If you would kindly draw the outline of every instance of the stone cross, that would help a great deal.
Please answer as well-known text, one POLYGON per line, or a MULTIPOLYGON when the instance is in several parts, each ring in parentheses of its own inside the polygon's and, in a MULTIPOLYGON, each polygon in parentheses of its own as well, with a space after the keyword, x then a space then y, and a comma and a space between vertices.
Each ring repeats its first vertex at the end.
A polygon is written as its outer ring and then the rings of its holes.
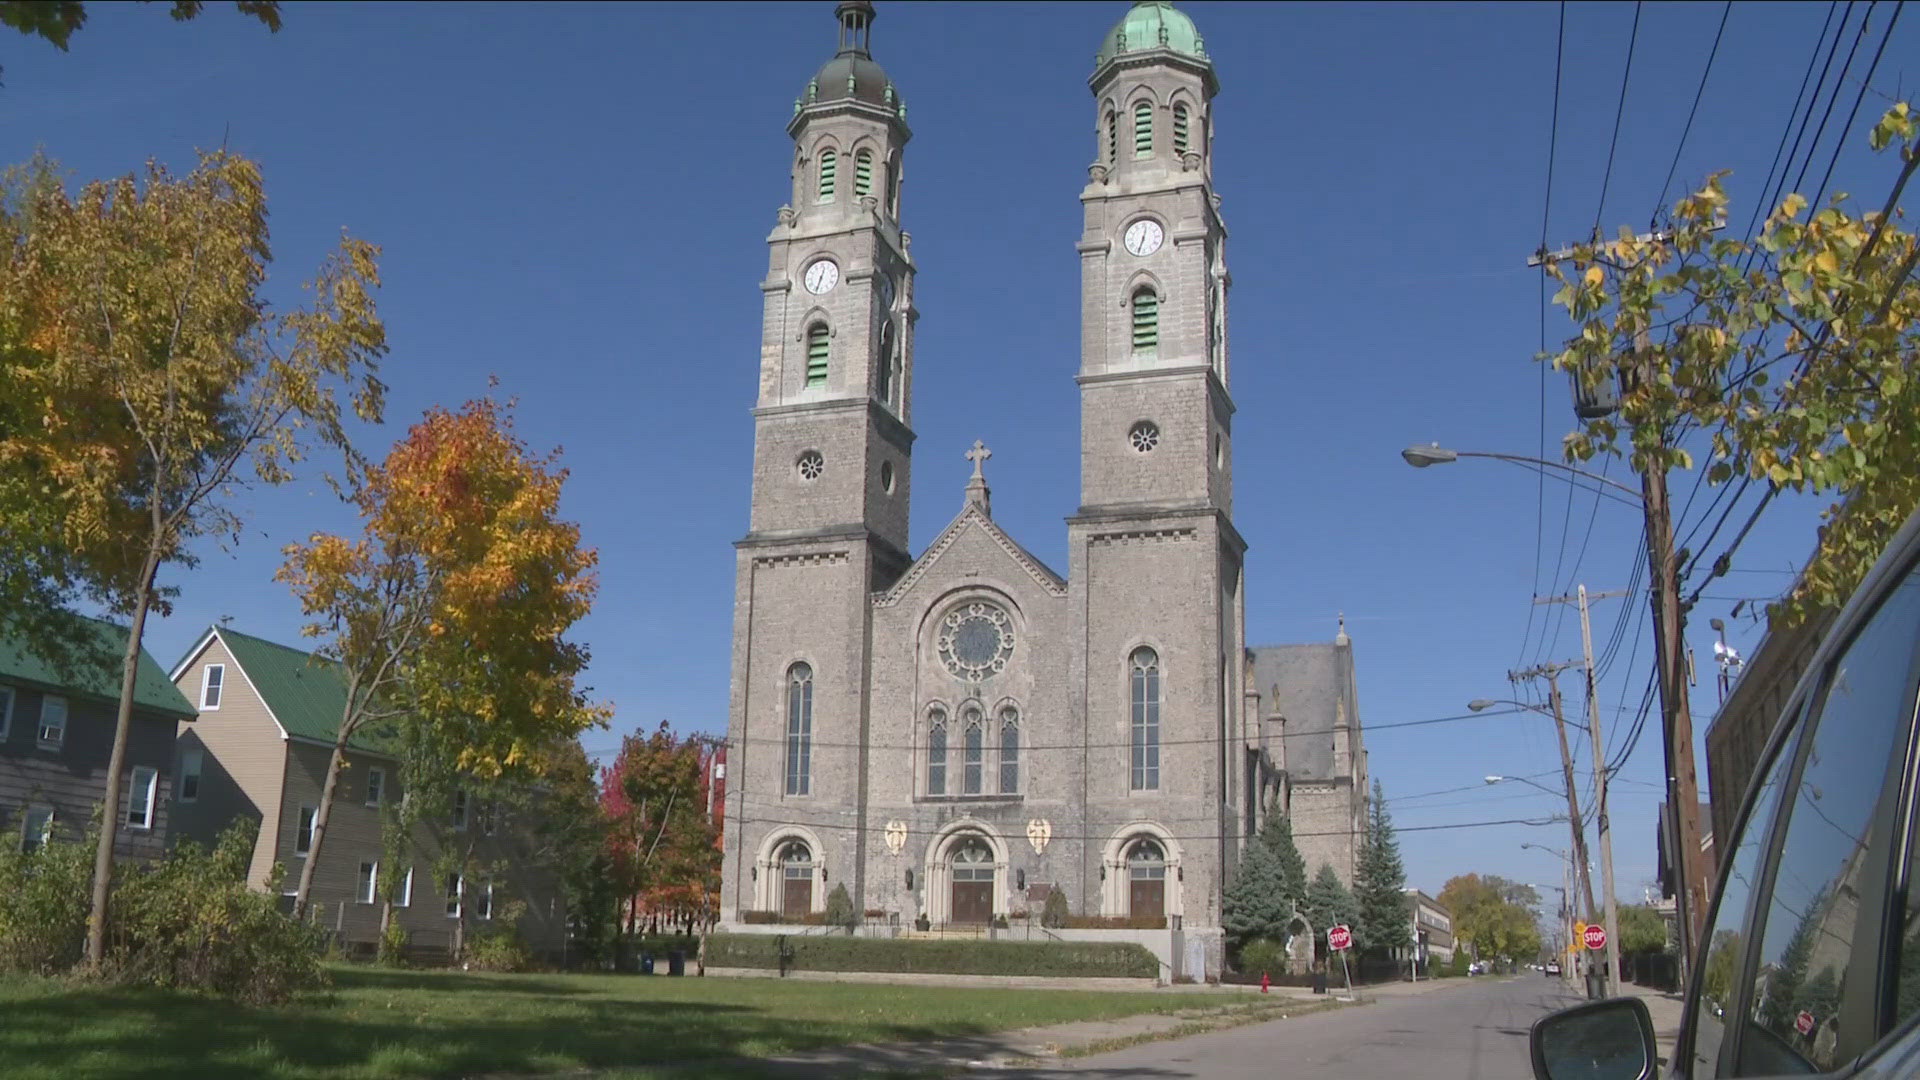
POLYGON ((982 467, 985 460, 991 457, 991 452, 982 441, 976 440, 971 449, 965 453, 965 457, 973 462, 973 479, 983 479, 982 467))

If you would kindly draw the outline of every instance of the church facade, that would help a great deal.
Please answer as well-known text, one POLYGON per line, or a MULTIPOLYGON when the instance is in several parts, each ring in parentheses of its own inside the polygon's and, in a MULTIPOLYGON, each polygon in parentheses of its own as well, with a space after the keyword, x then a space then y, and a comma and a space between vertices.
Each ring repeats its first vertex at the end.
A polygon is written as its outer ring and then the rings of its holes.
POLYGON ((1093 79, 1096 155, 1082 193, 1081 504, 1068 519, 1067 573, 1046 567, 992 520, 987 447, 974 443, 963 511, 917 556, 908 549, 916 269, 902 219, 901 161, 910 135, 901 94, 870 54, 871 3, 840 3, 839 49, 794 102, 792 192, 769 239, 749 533, 738 541, 722 923, 792 922, 824 910, 830 890, 844 884, 855 908, 909 924, 979 924, 1040 914, 1047 891, 1059 887, 1074 912, 1216 935, 1226 877, 1271 800, 1318 799, 1335 868, 1349 879, 1365 784, 1348 642, 1335 643, 1345 669, 1313 667, 1308 682, 1345 681, 1328 695, 1292 682, 1303 670, 1245 645, 1244 540, 1234 525, 1225 230, 1210 175, 1215 71, 1193 22, 1166 2, 1137 3, 1102 42, 1093 79), (1289 778, 1283 748, 1295 741, 1324 768, 1310 780, 1289 778), (1314 734, 1288 737, 1293 700, 1314 734))

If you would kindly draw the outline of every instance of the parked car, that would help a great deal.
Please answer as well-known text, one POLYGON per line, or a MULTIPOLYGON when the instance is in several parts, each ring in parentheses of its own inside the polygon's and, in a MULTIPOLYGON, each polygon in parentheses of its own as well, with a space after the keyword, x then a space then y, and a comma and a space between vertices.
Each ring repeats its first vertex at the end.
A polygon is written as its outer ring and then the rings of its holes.
POLYGON ((1549 961, 1544 965, 1542 970, 1547 977, 1559 977, 1562 973, 1561 964, 1557 961, 1549 961))
MULTIPOLYGON (((1920 682, 1920 513, 1909 519, 1837 617, 1779 715, 1725 843, 1720 878, 1691 970, 1681 1026, 1667 1075, 1677 1080, 1819 1074, 1884 1077, 1920 1075, 1920 888, 1910 885, 1920 873, 1920 814, 1916 814, 1920 749, 1915 730, 1916 689, 1920 682)), ((1646 1080, 1658 1071, 1654 1030, 1642 999, 1621 998, 1575 1006, 1536 1021, 1529 1040, 1534 1072, 1541 1080, 1646 1080)))

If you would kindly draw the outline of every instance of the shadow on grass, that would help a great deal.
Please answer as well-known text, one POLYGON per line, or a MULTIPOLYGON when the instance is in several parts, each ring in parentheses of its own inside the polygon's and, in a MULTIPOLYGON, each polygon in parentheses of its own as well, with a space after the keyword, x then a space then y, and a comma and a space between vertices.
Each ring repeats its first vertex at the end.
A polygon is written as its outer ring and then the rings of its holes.
POLYGON ((328 970, 335 990, 421 990, 433 992, 454 992, 517 993, 564 996, 594 992, 590 987, 560 979, 544 979, 538 976, 478 973, 447 970, 422 970, 353 965, 332 965, 328 970))

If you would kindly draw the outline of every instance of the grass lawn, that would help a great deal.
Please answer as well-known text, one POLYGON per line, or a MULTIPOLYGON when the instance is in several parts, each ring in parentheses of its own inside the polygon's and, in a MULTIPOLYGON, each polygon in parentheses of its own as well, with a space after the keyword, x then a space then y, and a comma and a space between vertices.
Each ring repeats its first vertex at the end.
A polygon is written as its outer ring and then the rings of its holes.
POLYGON ((911 986, 757 979, 583 975, 492 975, 333 967, 333 988, 280 1009, 249 1009, 211 998, 150 990, 106 988, 52 980, 0 977, 0 1078, 243 1077, 268 1080, 529 1075, 602 1068, 619 1077, 751 1075, 741 1060, 857 1042, 915 1041, 1063 1022, 1193 1008, 1189 995, 911 986))

